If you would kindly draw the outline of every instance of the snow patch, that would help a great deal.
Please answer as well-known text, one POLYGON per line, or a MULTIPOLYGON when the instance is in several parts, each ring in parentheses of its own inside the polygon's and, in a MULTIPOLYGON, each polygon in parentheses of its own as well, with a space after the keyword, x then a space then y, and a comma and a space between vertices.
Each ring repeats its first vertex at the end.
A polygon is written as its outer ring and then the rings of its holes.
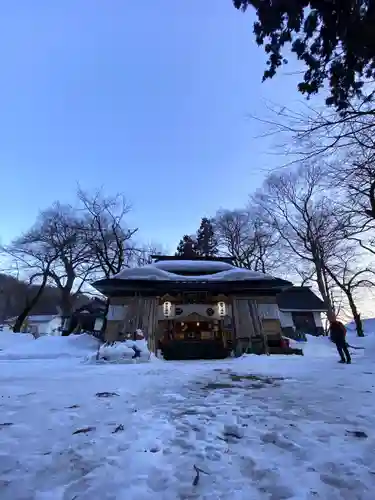
MULTIPOLYGON (((243 500, 248 499, 354 499, 369 500, 373 498, 375 462, 373 450, 375 421, 372 357, 354 357, 352 366, 337 365, 335 357, 317 355, 317 351, 310 358, 287 356, 249 356, 221 361, 147 363, 122 366, 85 365, 75 361, 3 362, 0 371, 2 390, 2 419, 0 423, 0 473, 3 500, 89 498, 93 500, 112 497, 139 500, 194 498, 243 500)), ((331 350, 330 344, 322 339, 309 337, 310 346, 331 350)))
MULTIPOLYGON (((366 349, 362 352, 353 352, 353 365, 339 365, 336 349, 327 338, 308 336, 306 356, 248 356, 220 361, 165 362, 123 365, 84 365, 76 359, 2 361, 0 372, 1 395, 0 454, 1 500, 22 500, 26 498, 61 500, 77 498, 87 499, 122 498, 137 500, 196 498, 241 500, 254 499, 345 499, 372 500, 374 488, 375 402, 373 354, 366 349)), ((76 350, 85 351, 85 336, 61 338, 77 344, 76 350)), ((361 340, 367 347, 375 336, 369 336, 361 340)), ((35 346, 45 339, 28 342, 35 346)))

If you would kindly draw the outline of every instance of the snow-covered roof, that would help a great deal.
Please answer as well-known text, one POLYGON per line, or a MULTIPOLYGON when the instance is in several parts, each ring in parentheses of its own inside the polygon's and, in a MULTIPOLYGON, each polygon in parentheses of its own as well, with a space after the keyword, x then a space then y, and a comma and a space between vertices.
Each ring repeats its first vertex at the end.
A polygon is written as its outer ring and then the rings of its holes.
MULTIPOLYGON (((59 317, 57 314, 52 315, 46 314, 44 314, 39 315, 31 315, 27 316, 27 320, 30 324, 30 322, 39 323, 45 323, 51 321, 56 318, 59 317)), ((9 318, 5 321, 7 322, 12 322, 17 320, 17 316, 13 317, 9 318)))
POLYGON ((36 323, 43 322, 48 322, 58 317, 58 315, 54 314, 56 315, 31 315, 27 317, 27 321, 30 322, 38 322, 36 323))
POLYGON ((240 281, 251 280, 274 279, 272 276, 262 273, 236 267, 227 263, 221 262, 199 261, 161 261, 156 263, 146 265, 138 268, 126 269, 114 276, 114 278, 124 280, 177 281, 240 281), (198 275, 181 275, 182 271, 189 272, 204 272, 204 274, 198 275))
POLYGON ((280 311, 318 311, 322 312, 327 310, 327 308, 322 300, 308 287, 299 287, 295 286, 284 291, 278 295, 277 300, 280 311))
POLYGON ((234 266, 228 263, 219 261, 197 260, 163 260, 154 263, 151 265, 157 268, 170 272, 177 272, 181 273, 186 272, 210 272, 214 273, 228 270, 233 269, 234 266))

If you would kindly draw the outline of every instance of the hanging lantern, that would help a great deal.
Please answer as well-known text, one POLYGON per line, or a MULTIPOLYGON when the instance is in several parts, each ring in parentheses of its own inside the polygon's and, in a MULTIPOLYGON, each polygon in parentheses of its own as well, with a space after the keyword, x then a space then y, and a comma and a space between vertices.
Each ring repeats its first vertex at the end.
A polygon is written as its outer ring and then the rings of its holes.
POLYGON ((169 317, 171 316, 172 306, 171 302, 169 301, 167 301, 163 303, 163 313, 165 317, 169 317))
POLYGON ((218 303, 218 313, 220 317, 224 317, 226 314, 226 306, 225 302, 221 301, 219 302, 218 303))

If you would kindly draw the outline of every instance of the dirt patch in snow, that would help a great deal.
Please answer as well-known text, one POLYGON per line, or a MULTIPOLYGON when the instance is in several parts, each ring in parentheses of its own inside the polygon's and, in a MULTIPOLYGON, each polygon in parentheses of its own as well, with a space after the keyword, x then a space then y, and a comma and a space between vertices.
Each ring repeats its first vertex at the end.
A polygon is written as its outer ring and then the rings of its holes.
POLYGON ((221 375, 228 377, 228 381, 224 380, 216 381, 211 381, 202 386, 203 391, 204 390, 236 389, 248 390, 249 389, 260 389, 264 388, 268 386, 281 386, 280 382, 285 379, 282 377, 275 377, 263 376, 252 374, 242 375, 234 373, 226 372, 221 372, 221 375))
POLYGON ((210 382, 208 383, 202 387, 202 389, 211 390, 230 389, 234 388, 245 389, 242 386, 231 383, 219 382, 210 382))
POLYGON ((276 381, 277 382, 285 379, 282 377, 266 377, 252 374, 248 375, 242 375, 231 373, 230 372, 229 377, 234 381, 249 381, 247 380, 256 381, 260 381, 266 384, 274 385, 276 381))
POLYGON ((107 398, 116 396, 117 398, 119 395, 119 394, 115 392, 110 392, 104 391, 106 392, 100 392, 96 393, 96 396, 99 398, 107 398))

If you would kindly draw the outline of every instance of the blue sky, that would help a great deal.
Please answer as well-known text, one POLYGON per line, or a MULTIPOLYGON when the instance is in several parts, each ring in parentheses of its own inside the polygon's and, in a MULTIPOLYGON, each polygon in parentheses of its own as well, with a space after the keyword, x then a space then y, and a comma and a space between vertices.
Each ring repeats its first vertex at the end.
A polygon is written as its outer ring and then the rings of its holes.
POLYGON ((273 165, 276 159, 269 155, 270 143, 256 139, 258 124, 248 119, 249 113, 263 114, 265 100, 272 100, 284 104, 298 99, 294 77, 281 76, 265 84, 260 84, 265 58, 262 50, 256 46, 252 33, 252 13, 244 15, 234 9, 231 0, 213 0, 209 1, 137 0, 21 0, 3 3, 0 20, 1 77, 0 82, 0 168, 1 173, 0 220, 0 238, 4 244, 32 225, 39 210, 45 208, 55 200, 73 202, 77 183, 87 190, 102 186, 108 194, 124 192, 134 207, 129 223, 140 227, 140 237, 146 242, 159 242, 172 252, 182 234, 195 232, 202 216, 213 215, 219 207, 232 208, 246 204, 249 193, 261 183, 265 168, 273 165))

